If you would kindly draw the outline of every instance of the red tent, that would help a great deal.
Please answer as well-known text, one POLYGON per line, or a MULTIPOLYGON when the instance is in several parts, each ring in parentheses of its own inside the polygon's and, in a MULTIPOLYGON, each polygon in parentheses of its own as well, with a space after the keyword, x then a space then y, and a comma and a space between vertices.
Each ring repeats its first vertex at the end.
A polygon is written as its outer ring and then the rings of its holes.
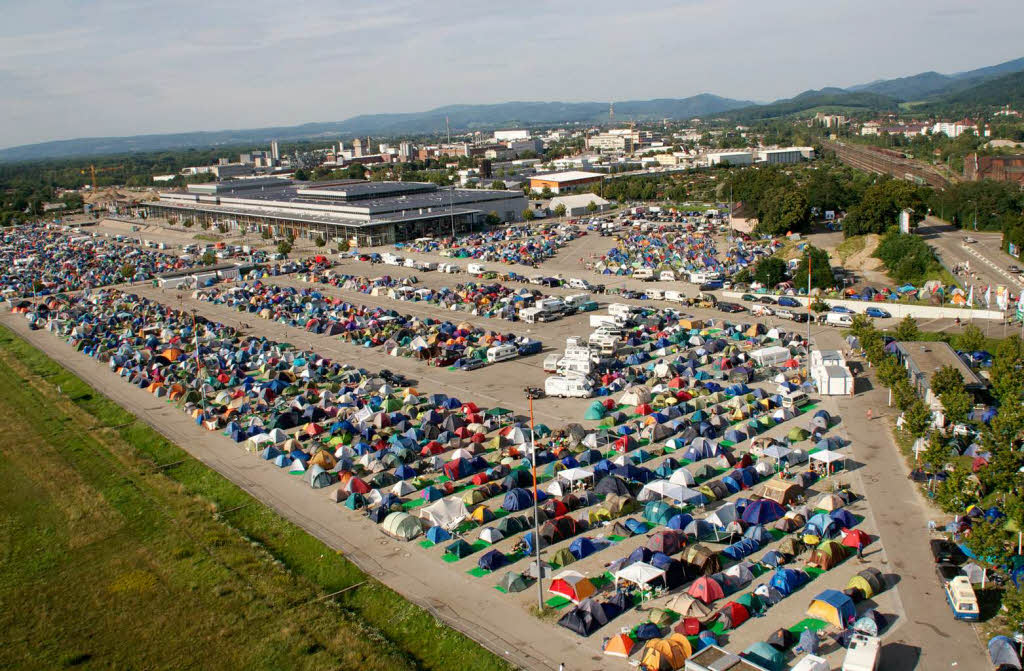
POLYGON ((843 531, 843 536, 841 544, 847 547, 856 548, 860 545, 866 546, 871 542, 868 534, 858 529, 848 529, 843 531))
POLYGON ((643 415, 648 415, 652 413, 653 409, 650 404, 641 404, 635 407, 636 414, 643 415))
POLYGON ((687 592, 688 595, 707 604, 709 604, 724 597, 724 592, 719 584, 711 578, 706 576, 702 576, 693 582, 687 592))
POLYGON ((739 626, 750 617, 748 610, 742 605, 730 600, 719 612, 719 616, 718 621, 722 623, 725 629, 735 628, 739 626))
POLYGON ((348 487, 350 492, 362 494, 368 494, 371 489, 367 483, 358 477, 352 477, 348 482, 348 487))
POLYGON ((485 483, 490 480, 489 476, 484 472, 480 472, 473 476, 471 480, 474 485, 480 485, 485 483))

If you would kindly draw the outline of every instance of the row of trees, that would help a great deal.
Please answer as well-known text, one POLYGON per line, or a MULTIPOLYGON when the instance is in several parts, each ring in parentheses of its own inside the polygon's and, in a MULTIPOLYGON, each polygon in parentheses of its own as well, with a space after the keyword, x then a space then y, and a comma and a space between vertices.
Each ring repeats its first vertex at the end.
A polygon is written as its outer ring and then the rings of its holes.
POLYGON ((893 227, 880 241, 874 255, 882 261, 890 276, 900 283, 919 284, 929 276, 937 272, 941 267, 935 256, 934 251, 921 237, 911 234, 903 234, 893 227))

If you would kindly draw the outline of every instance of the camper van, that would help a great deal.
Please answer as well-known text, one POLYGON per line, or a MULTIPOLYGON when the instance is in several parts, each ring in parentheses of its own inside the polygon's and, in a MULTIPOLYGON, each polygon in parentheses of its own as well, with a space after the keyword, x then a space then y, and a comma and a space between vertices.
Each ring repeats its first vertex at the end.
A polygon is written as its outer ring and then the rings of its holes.
POLYGON ((682 292, 669 290, 665 292, 664 296, 665 300, 682 303, 686 301, 686 296, 682 292))
POLYGON ((562 355, 558 353, 553 353, 548 355, 544 358, 543 367, 544 372, 551 373, 557 372, 558 368, 558 362, 562 359, 562 355))
POLYGON ((634 271, 631 277, 636 280, 647 281, 654 281, 654 273, 653 269, 647 268, 641 268, 634 271))
POLYGON ((610 333, 604 332, 597 332, 590 335, 588 342, 590 346, 596 349, 604 356, 613 356, 618 350, 620 338, 610 333))
POLYGON ((590 315, 589 322, 591 328, 599 328, 603 326, 607 326, 617 328, 621 327, 625 324, 625 320, 621 317, 614 315, 590 315))
POLYGON ((511 344, 503 344, 492 347, 487 350, 487 359, 488 363, 494 363, 516 358, 518 355, 518 350, 516 346, 511 344))
POLYGON ((825 319, 825 323, 831 326, 840 327, 847 327, 852 326, 853 321, 852 319, 852 315, 842 313, 828 312, 825 319))
POLYGON ((965 576, 958 576, 945 583, 944 587, 947 602, 952 610, 954 619, 969 621, 977 621, 979 617, 979 609, 977 599, 969 578, 965 576))
POLYGON ((877 671, 880 657, 880 643, 879 638, 858 633, 852 636, 841 668, 842 671, 877 671))
POLYGON ((402 265, 404 261, 402 257, 389 253, 385 253, 381 255, 382 262, 387 265, 391 265, 398 266, 402 265))
POLYGON ((467 265, 467 273, 474 275, 480 275, 487 271, 482 264, 471 263, 467 265))
POLYGON ((788 409, 795 409, 806 403, 809 399, 806 393, 799 391, 794 391, 783 396, 782 403, 783 408, 788 409))
POLYGON ((593 366, 589 357, 585 359, 568 357, 562 357, 556 365, 556 372, 562 376, 588 376, 593 370, 593 366))
POLYGON ((546 298, 536 302, 535 307, 539 309, 543 312, 556 319, 564 314, 566 307, 565 302, 559 298, 546 298))
POLYGON ((608 314, 614 316, 619 317, 624 320, 627 320, 632 317, 635 313, 639 312, 639 308, 626 304, 621 304, 615 303, 608 306, 608 314))
POLYGON ((710 271, 696 271, 690 273, 689 280, 692 283, 698 285, 721 279, 721 273, 710 271))
POLYGON ((676 280, 675 272, 668 270, 664 270, 666 271, 661 271, 658 277, 660 281, 667 281, 671 282, 676 280))
POLYGON ((577 278, 570 278, 567 283, 570 288, 584 290, 590 290, 591 286, 589 282, 583 279, 577 278))
POLYGON ((593 394, 593 389, 589 380, 584 377, 572 376, 568 377, 562 376, 551 376, 546 379, 545 384, 545 392, 547 396, 570 398, 590 398, 593 394))
POLYGON ((591 301, 591 296, 588 294, 574 294, 564 297, 563 300, 566 306, 577 311, 583 305, 591 301))

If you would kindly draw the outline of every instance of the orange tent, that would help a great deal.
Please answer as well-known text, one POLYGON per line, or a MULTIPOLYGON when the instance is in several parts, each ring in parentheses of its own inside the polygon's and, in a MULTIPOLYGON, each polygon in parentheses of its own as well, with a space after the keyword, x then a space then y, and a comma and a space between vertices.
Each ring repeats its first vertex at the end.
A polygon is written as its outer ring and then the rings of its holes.
POLYGON ((604 648, 604 654, 619 657, 628 658, 636 643, 625 633, 619 633, 608 640, 604 648))

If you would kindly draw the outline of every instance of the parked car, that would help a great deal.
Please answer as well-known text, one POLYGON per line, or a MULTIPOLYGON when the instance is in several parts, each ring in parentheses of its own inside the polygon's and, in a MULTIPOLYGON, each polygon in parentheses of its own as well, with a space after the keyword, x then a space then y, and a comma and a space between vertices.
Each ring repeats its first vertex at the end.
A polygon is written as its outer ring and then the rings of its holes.
POLYGON ((783 296, 778 299, 778 305, 786 307, 798 307, 802 304, 794 298, 787 296, 783 296))
POLYGON ((746 302, 753 302, 757 300, 757 299, 754 295, 750 294, 743 294, 740 299, 746 302))
POLYGON ((838 305, 834 305, 829 307, 831 312, 845 314, 853 314, 853 310, 850 309, 844 306, 838 305))
POLYGON ((792 318, 794 322, 805 323, 809 320, 809 315, 805 312, 799 312, 794 314, 792 318))
POLYGON ((887 311, 883 309, 876 307, 869 307, 866 311, 866 315, 870 317, 879 318, 890 318, 891 314, 887 311))
POLYGON ((464 371, 471 371, 476 370, 485 366, 485 363, 481 360, 474 357, 470 357, 463 359, 460 365, 460 369, 464 371))
POLYGON ((936 563, 945 563, 954 564, 958 566, 963 564, 967 558, 957 545, 945 539, 931 539, 930 544, 931 552, 936 563))
POLYGON ((776 305, 776 300, 770 296, 762 296, 756 300, 763 305, 776 305))
POLYGON ((782 319, 788 319, 792 320, 795 319, 795 315, 791 310, 780 309, 775 311, 776 316, 782 319))
POLYGON ((738 304, 732 303, 723 303, 718 304, 719 309, 724 312, 729 313, 737 313, 742 312, 746 310, 746 308, 738 304))
POLYGON ((972 244, 977 242, 977 240, 969 236, 967 236, 963 238, 963 242, 965 243, 972 244))

